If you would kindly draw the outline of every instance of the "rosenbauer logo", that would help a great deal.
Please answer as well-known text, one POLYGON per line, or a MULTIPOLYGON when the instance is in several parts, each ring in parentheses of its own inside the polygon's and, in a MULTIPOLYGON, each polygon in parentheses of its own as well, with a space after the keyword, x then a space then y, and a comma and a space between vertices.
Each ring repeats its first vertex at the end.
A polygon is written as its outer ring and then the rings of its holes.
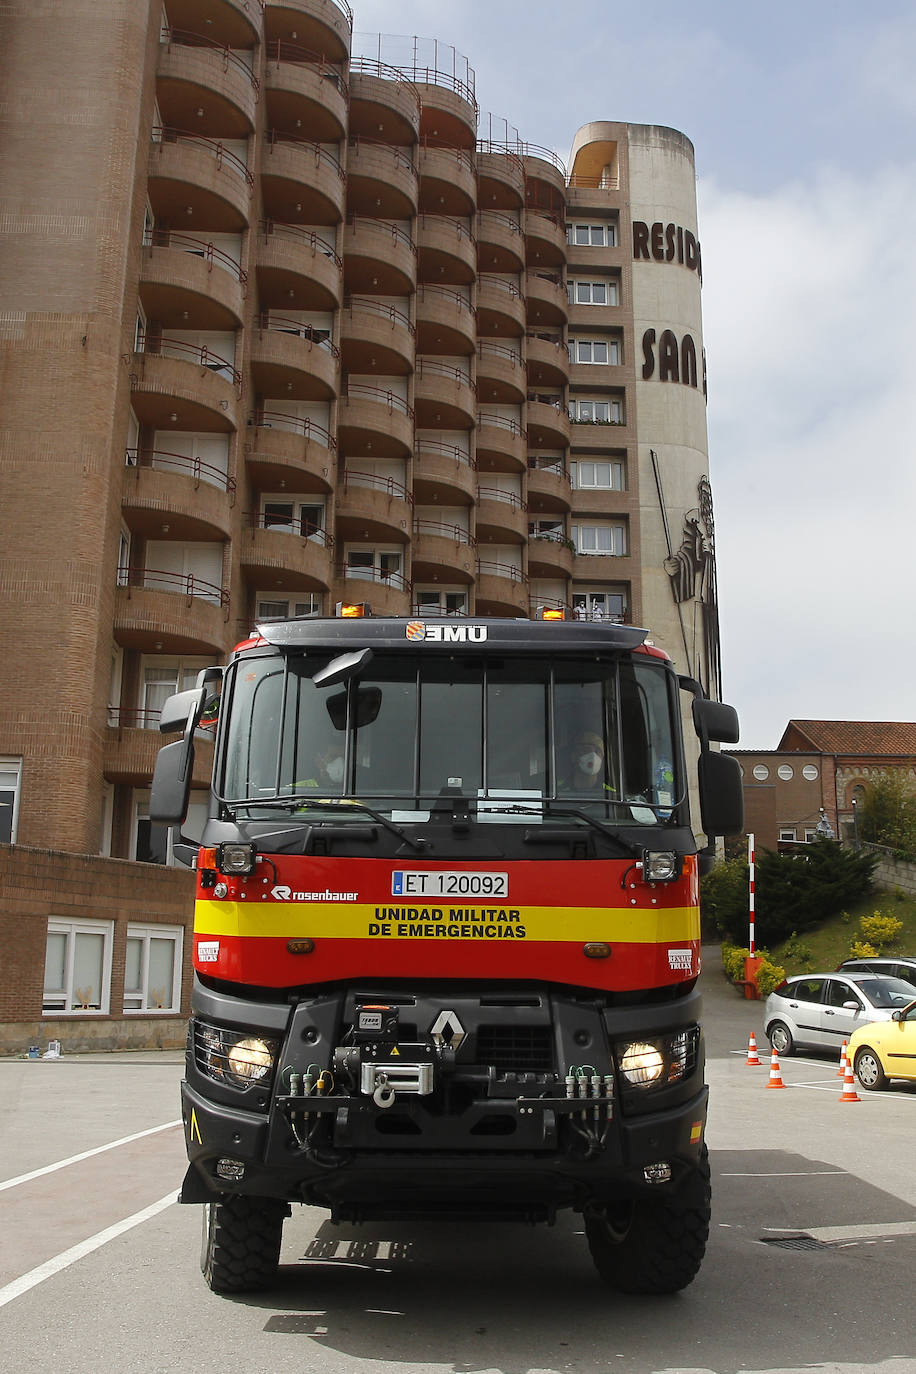
POLYGON ((487 639, 487 627, 482 625, 446 625, 428 624, 418 621, 407 622, 405 629, 407 640, 417 641, 455 643, 482 642, 487 639))

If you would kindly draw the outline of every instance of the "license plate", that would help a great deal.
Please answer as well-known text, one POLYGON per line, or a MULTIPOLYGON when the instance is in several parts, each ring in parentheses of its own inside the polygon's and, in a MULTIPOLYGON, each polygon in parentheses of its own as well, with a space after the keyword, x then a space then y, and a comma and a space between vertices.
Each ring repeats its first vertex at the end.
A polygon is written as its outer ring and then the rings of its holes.
POLYGON ((393 871, 391 892, 394 897, 432 897, 461 898, 465 897, 508 898, 508 874, 504 872, 476 871, 469 870, 455 871, 405 871, 393 871))

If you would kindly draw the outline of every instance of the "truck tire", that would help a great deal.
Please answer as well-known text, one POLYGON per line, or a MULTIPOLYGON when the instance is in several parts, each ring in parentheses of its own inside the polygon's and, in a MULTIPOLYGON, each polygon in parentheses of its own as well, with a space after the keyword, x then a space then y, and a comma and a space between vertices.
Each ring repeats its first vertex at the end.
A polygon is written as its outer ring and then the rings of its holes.
POLYGON ((290 1213, 288 1205, 280 1201, 242 1196, 232 1196, 204 1205, 201 1270, 210 1289, 218 1294, 267 1289, 275 1282, 279 1261, 283 1222, 290 1213))
POLYGON ((622 1292, 633 1294, 662 1295, 676 1292, 687 1286, 697 1274, 705 1252, 711 1209, 710 1175, 707 1151, 704 1146, 699 1168, 686 1179, 676 1193, 666 1196, 641 1195, 604 1213, 585 1216, 586 1235, 591 1255, 600 1276, 610 1286, 622 1292))

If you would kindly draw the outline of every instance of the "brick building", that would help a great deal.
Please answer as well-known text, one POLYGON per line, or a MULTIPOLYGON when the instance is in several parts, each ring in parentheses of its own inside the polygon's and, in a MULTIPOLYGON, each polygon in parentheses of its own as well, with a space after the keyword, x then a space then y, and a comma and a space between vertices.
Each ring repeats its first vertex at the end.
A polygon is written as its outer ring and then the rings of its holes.
MULTIPOLYGON (((69 1045, 179 1041, 191 877, 168 869, 168 842, 147 820, 161 701, 248 633, 255 619, 331 610, 341 597, 369 600, 376 613, 525 616, 538 604, 571 605, 579 615, 644 623, 685 671, 718 695, 719 662, 693 149, 682 133, 654 126, 591 122, 576 133, 568 172, 556 154, 479 118, 471 66, 443 44, 380 38, 357 53, 347 0, 33 0, 0 16, 5 120, 0 138, 0 294, 0 625, 0 842, 0 941, 0 1049, 55 1035, 69 1045)), ((188 833, 203 806, 212 749, 199 748, 188 833)))

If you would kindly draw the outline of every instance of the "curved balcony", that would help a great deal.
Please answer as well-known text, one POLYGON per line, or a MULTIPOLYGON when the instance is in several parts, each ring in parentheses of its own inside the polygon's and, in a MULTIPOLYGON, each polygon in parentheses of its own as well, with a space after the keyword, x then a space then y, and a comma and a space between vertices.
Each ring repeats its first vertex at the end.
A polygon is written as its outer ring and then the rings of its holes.
POLYGON ((143 247, 140 266, 140 294, 147 316, 155 319, 167 328, 196 328, 216 331, 239 328, 243 317, 247 275, 235 259, 217 248, 204 237, 156 231, 143 247))
POLYGON ((376 616, 407 616, 410 608, 410 588, 406 577, 400 573, 385 573, 378 569, 362 568, 353 568, 341 563, 336 568, 337 586, 338 592, 342 591, 342 599, 354 602, 368 602, 376 616))
POLYGON ((177 654, 222 654, 226 648, 229 596, 225 590, 193 575, 148 569, 120 568, 118 575, 114 621, 114 638, 119 645, 148 652, 177 654))
POLYGON ((347 174, 348 182, 347 205, 348 213, 397 220, 410 219, 417 211, 419 189, 418 174, 410 148, 357 137, 350 139, 347 154, 347 174))
POLYGON ((401 457, 411 454, 413 446, 414 412, 407 402, 391 391, 368 384, 348 382, 339 402, 338 413, 338 438, 341 449, 346 453, 354 455, 371 453, 377 457, 401 457))
MULTIPOLYGON (((149 785, 163 740, 158 728, 159 712, 122 708, 109 708, 109 724, 106 731, 103 749, 103 769, 106 782, 136 785, 149 785)), ((192 785, 203 787, 208 785, 212 774, 214 750, 214 741, 197 735, 195 739, 195 753, 192 780, 192 785)))
POLYGON ((477 302, 478 334, 482 336, 519 337, 525 333, 525 303, 517 283, 508 278, 481 274, 478 279, 478 297, 477 302))
POLYGON ((248 225, 253 177, 244 162, 220 140, 182 131, 179 127, 156 126, 153 131, 149 162, 149 199, 158 220, 172 223, 190 221, 207 225, 209 232, 237 233, 248 225))
POLYGON ((429 505, 438 502, 444 505, 471 505, 476 500, 477 474, 465 450, 456 445, 420 436, 417 440, 414 456, 414 495, 418 504, 429 505))
POLYGON ((133 448, 127 450, 122 487, 122 510, 130 531, 148 538, 161 538, 166 523, 170 537, 184 541, 206 542, 230 538, 236 482, 220 470, 204 462, 166 451, 133 448))
POLYGON ((373 540, 402 543, 406 540, 412 517, 413 497, 406 487, 392 478, 386 478, 348 466, 343 474, 343 483, 336 507, 336 528, 339 541, 367 537, 373 540))
POLYGON ((521 273, 525 268, 525 238, 517 217, 500 211, 480 210, 477 216, 478 262, 480 272, 499 273, 521 273))
POLYGON ((344 301, 340 317, 341 350, 346 371, 352 374, 368 373, 376 369, 380 375, 406 375, 413 370, 416 347, 415 329, 408 316, 397 307, 369 297, 347 296, 344 301))
POLYGON ((476 595, 476 615, 513 616, 520 615, 527 616, 529 596, 528 589, 528 579, 525 573, 511 565, 482 558, 477 561, 476 595))
POLYGON ((476 347, 476 311, 463 294, 451 288, 421 284, 416 292, 417 348, 423 355, 472 355, 476 347))
POLYGON ((307 325, 275 312, 265 312, 259 317, 257 329, 251 333, 251 363, 256 387, 261 395, 272 396, 286 395, 292 400, 330 400, 336 395, 340 360, 339 350, 328 339, 322 338, 307 325))
POLYGON ((533 271, 539 268, 562 269, 566 261, 566 231, 564 219, 559 215, 555 215, 529 208, 525 215, 526 258, 533 271))
POLYGON ((414 83, 398 68, 374 59, 363 57, 352 59, 349 67, 350 95, 349 129, 352 134, 364 136, 380 136, 390 143, 415 144, 419 137, 421 109, 420 95, 414 83))
POLYGON ((244 50, 253 48, 259 42, 261 7, 252 0, 206 0, 203 7, 195 7, 195 24, 199 30, 205 25, 208 37, 220 44, 237 49, 244 50))
POLYGON ((488 140, 479 140, 477 145, 478 203, 480 210, 518 211, 525 205, 525 174, 522 160, 511 146, 488 140))
POLYGON ((513 493, 485 486, 479 486, 477 494, 477 515, 476 530, 478 545, 483 546, 485 540, 500 543, 524 543, 527 536, 527 516, 526 507, 521 497, 513 493))
POLYGON ((474 428, 477 410, 476 387, 468 375, 459 368, 428 357, 419 357, 416 366, 414 399, 417 426, 428 429, 462 430, 474 428))
POLYGON ((320 144, 276 130, 270 130, 265 136, 264 155, 261 168, 261 181, 266 217, 275 221, 291 223, 333 224, 343 219, 346 194, 346 175, 339 159, 320 144))
POLYGON ((482 411, 478 413, 478 427, 476 433, 477 460, 480 469, 521 472, 527 469, 527 458, 528 436, 518 421, 482 411))
POLYGON ((413 521, 412 574, 414 583, 437 579, 468 583, 473 580, 475 560, 475 542, 473 537, 458 525, 419 517, 413 521))
POLYGON ((177 29, 163 29, 163 42, 160 47, 156 81, 157 102, 165 122, 187 128, 195 127, 202 119, 206 121, 206 131, 218 131, 223 137, 244 138, 254 127, 259 84, 250 66, 242 55, 206 36, 177 29), (205 108, 204 116, 196 115, 199 108, 205 108))
POLYGON ((526 341, 527 371, 529 386, 563 387, 568 383, 570 370, 569 351, 561 332, 528 329, 526 341))
POLYGON ((353 12, 347 0, 265 0, 263 7, 267 38, 300 42, 308 48, 324 53, 333 61, 344 61, 349 54, 352 34, 353 12))
POLYGON ((529 438, 529 444, 532 448, 543 447, 554 449, 568 447, 570 441, 571 427, 568 413, 561 400, 550 397, 540 397, 534 393, 529 393, 526 420, 529 438))
POLYGON ((246 576, 264 586, 274 586, 280 574, 284 589, 301 590, 327 590, 330 584, 333 562, 332 557, 333 537, 324 530, 317 530, 309 535, 271 526, 268 518, 261 513, 252 512, 247 515, 240 542, 240 562, 246 576))
POLYGON ((315 140, 323 143, 338 142, 346 135, 347 123, 348 88, 339 66, 326 59, 322 54, 288 41, 276 39, 266 44, 265 89, 269 125, 276 128, 305 128, 315 140))
POLYGON ((565 536, 544 533, 530 536, 528 542, 528 574, 533 577, 549 578, 558 576, 571 577, 575 559, 574 548, 565 536))
MULTIPOLYGON (((464 149, 473 149, 476 142, 478 107, 472 83, 474 74, 468 68, 466 81, 457 75, 457 64, 453 61, 451 71, 438 68, 439 53, 437 49, 432 66, 415 63, 405 69, 419 88, 422 105, 421 133, 423 138, 464 149)), ((458 56, 454 49, 449 49, 454 59, 458 56)))
POLYGON ((417 224, 420 276, 426 282, 445 285, 467 285, 474 281, 476 274, 476 244, 466 221, 454 216, 424 213, 420 215, 417 224))
POLYGON ((466 148, 441 146, 424 142, 420 144, 419 159, 420 187, 420 207, 423 213, 438 214, 467 218, 475 213, 477 197, 476 174, 473 154, 466 148))
POLYGON ((326 429, 307 419, 298 419, 269 409, 256 412, 250 419, 246 435, 246 467, 258 489, 264 491, 285 489, 290 492, 329 492, 332 485, 332 471, 336 462, 336 443, 326 429))
POLYGON ((525 366, 518 350, 490 339, 480 339, 477 346, 478 363, 477 368, 477 382, 479 398, 483 403, 520 405, 526 399, 526 379, 525 366))
POLYGON ((561 274, 536 271, 529 271, 525 278, 525 290, 528 308, 528 320, 533 326, 549 325, 563 327, 566 323, 568 312, 568 304, 567 291, 561 274))
POLYGON ((343 243, 345 281, 347 293, 405 296, 412 294, 417 281, 417 248, 408 234, 396 224, 381 219, 356 215, 348 216, 343 243))
POLYGON ((158 429, 229 431, 238 427, 237 412, 241 379, 234 367, 204 348, 167 338, 149 340, 150 351, 143 351, 147 340, 141 336, 139 340, 140 348, 132 357, 130 381, 132 406, 140 423, 153 425, 158 429))
POLYGON ((528 507, 532 516, 539 513, 569 513, 572 502, 570 477, 565 467, 560 463, 539 462, 534 458, 530 458, 528 472, 528 507))
POLYGON ((294 300, 297 306, 308 309, 331 311, 339 306, 342 294, 343 264, 337 253, 313 232, 296 225, 262 221, 255 243, 255 254, 261 302, 267 304, 277 304, 294 300))
POLYGON ((565 200, 567 175, 565 165, 553 150, 529 143, 521 143, 518 148, 522 156, 529 196, 529 202, 533 199, 537 204, 549 200, 554 207, 562 206, 565 200))

